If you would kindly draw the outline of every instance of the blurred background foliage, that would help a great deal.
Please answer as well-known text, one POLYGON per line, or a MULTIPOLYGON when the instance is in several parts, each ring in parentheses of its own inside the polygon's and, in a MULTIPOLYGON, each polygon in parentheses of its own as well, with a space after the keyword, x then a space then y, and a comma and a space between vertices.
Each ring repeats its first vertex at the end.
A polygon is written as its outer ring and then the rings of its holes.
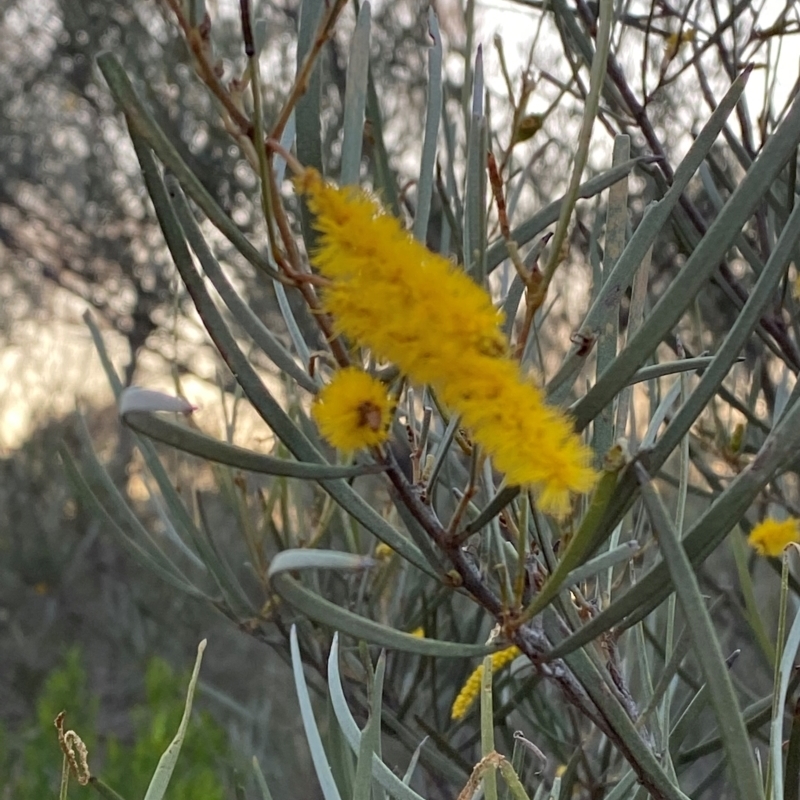
MULTIPOLYGON (((74 718, 67 720, 68 726, 85 733, 85 743, 101 771, 110 785, 118 787, 131 797, 144 797, 160 755, 171 741, 183 712, 188 673, 177 675, 167 662, 155 656, 148 661, 144 675, 144 698, 127 709, 132 729, 133 742, 125 745, 115 734, 99 734, 98 711, 101 699, 91 688, 80 650, 74 647, 66 652, 62 663, 51 671, 35 696, 35 717, 12 734, 5 726, 0 731, 0 781, 4 798, 55 796, 59 786, 61 767, 51 728, 56 715, 66 708, 75 710, 74 718)), ((227 731, 207 712, 196 712, 192 727, 183 745, 184 760, 170 783, 170 796, 187 800, 198 797, 223 800, 231 790, 235 761, 230 755, 227 731)))
MULTIPOLYGON (((236 629, 207 606, 178 593, 127 557, 95 517, 75 500, 54 457, 59 441, 85 448, 73 410, 75 393, 82 395, 92 440, 140 519, 161 535, 165 528, 130 433, 120 426, 79 315, 91 307, 109 342, 124 383, 149 381, 156 375, 196 381, 207 397, 203 426, 285 452, 250 421, 231 375, 214 358, 155 223, 127 132, 93 60, 101 50, 113 50, 180 154, 224 210, 254 240, 264 234, 255 173, 221 122, 166 8, 153 2, 3 1, 0 13, 0 259, 0 338, 3 354, 0 526, 0 797, 40 797, 52 788, 59 763, 50 725, 60 703, 69 707, 69 723, 97 741, 107 782, 141 796, 149 770, 173 732, 185 685, 154 654, 184 668, 201 635, 211 640, 200 687, 200 704, 215 716, 195 717, 182 765, 210 764, 208 773, 175 777, 175 796, 228 796, 242 762, 257 753, 272 785, 306 798, 320 791, 305 768, 306 744, 288 685, 285 621, 236 629)), ((745 60, 767 67, 752 77, 766 89, 737 111, 700 175, 690 183, 682 213, 689 222, 711 222, 720 207, 719 190, 734 186, 781 115, 797 76, 777 80, 780 47, 790 48, 796 24, 791 2, 756 9, 749 3, 619 3, 612 52, 627 78, 609 88, 599 118, 600 129, 632 133, 632 155, 658 153, 676 165, 745 60), (692 28, 703 44, 678 39, 670 58, 670 37, 692 28), (639 100, 632 109, 625 89, 639 100)), ((370 552, 362 532, 318 493, 295 482, 242 475, 159 449, 180 493, 198 508, 229 562, 242 565, 266 541, 264 558, 291 544, 324 541, 326 546, 370 552)), ((779 309, 794 302, 786 284, 766 320, 768 337, 753 338, 690 438, 694 476, 685 514, 693 520, 758 445, 758 434, 784 405, 800 360, 779 309), (738 424, 750 422, 742 442, 736 442, 738 424)), ((586 94, 585 76, 564 42, 566 17, 585 23, 592 5, 557 12, 561 25, 546 25, 530 62, 538 79, 528 107, 536 133, 509 155, 519 216, 542 208, 564 192, 586 94)), ((425 9, 412 1, 375 3, 369 57, 401 215, 412 217, 425 110, 428 35, 425 9)), ((431 796, 443 796, 470 772, 477 736, 466 727, 444 737, 449 702, 475 664, 456 660, 440 672, 434 660, 394 653, 390 658, 385 721, 394 735, 387 758, 404 763, 427 732, 440 748, 423 756, 431 796)), ((488 86, 491 141, 497 154, 507 151, 514 115, 489 34, 502 36, 509 63, 525 65, 542 7, 534 2, 502 5, 451 2, 436 5, 445 41, 444 99, 457 148, 462 148, 474 49, 479 40, 495 65, 488 86)), ((421 627, 429 637, 469 642, 485 639, 485 619, 462 599, 420 588, 415 604, 392 608, 385 586, 410 579, 389 554, 371 586, 357 576, 321 575, 316 590, 339 601, 357 594, 372 613, 408 632, 421 627)), ((579 205, 570 235, 571 259, 561 272, 542 336, 541 370, 553 373, 583 313, 600 257, 605 200, 601 197, 579 205)), ((772 669, 762 650, 752 645, 752 610, 740 590, 733 555, 722 547, 702 571, 702 584, 718 599, 712 610, 730 648, 744 646, 737 688, 754 702, 770 691, 772 669)), ((746 259, 734 253, 661 349, 693 354, 717 348, 754 282, 746 259)), ((264 38, 265 118, 274 119, 294 76, 298 4, 262 2, 255 7, 264 38)), ((321 146, 327 174, 338 176, 348 51, 356 14, 350 6, 322 55, 321 146)), ((227 242, 204 230, 253 310, 284 343, 290 338, 271 286, 227 242)), ((672 221, 655 245, 648 303, 652 306, 696 245, 697 227, 672 221)), ((241 73, 243 63, 238 9, 222 2, 208 5, 214 18, 213 41, 226 81, 241 73)), ((664 189, 656 170, 640 169, 630 181, 631 229, 664 189)), ((329 641, 310 624, 301 632, 312 685, 321 690, 329 641)), ((553 718, 543 734, 563 763, 569 762, 577 720, 553 718)), ((757 262, 770 252, 766 218, 757 217, 743 235, 757 262)), ((774 620, 770 567, 751 562, 765 619, 774 620)), ((609 167, 612 139, 598 134, 585 177, 597 175, 609 167)), ((761 496, 759 505, 797 508, 792 475, 778 492, 761 496)), ((322 341, 303 304, 289 296, 300 327, 312 343, 322 341)), ((509 702, 536 679, 501 678, 497 692, 509 702)), ((357 706, 364 713, 363 666, 354 658, 348 664, 357 706)), ((427 240, 438 247, 444 212, 436 194, 427 240)), ((377 157, 368 124, 364 138, 365 174, 375 177, 377 157)), ((537 720, 547 719, 552 697, 544 687, 536 702, 537 720)), ((236 568, 251 597, 261 590, 260 577, 236 568)), ((391 511, 377 480, 368 480, 363 491, 391 511)), ((295 419, 304 424, 301 400, 287 392, 295 419)), ((677 466, 668 463, 663 477, 678 482, 677 466)), ((620 325, 626 329, 628 299, 621 299, 620 325)), ((256 365, 268 373, 271 365, 255 350, 256 365)), ((518 92, 520 66, 511 81, 518 92)))

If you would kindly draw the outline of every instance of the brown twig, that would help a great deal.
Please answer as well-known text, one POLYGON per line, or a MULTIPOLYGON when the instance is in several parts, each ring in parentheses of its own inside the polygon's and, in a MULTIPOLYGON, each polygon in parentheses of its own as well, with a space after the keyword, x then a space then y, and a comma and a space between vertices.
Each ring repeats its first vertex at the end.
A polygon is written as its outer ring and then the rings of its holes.
POLYGON ((297 102, 307 90, 309 79, 317 58, 324 45, 332 35, 334 25, 347 0, 337 0, 334 4, 330 6, 321 23, 314 41, 300 69, 279 117, 272 130, 270 138, 278 140, 282 133, 297 102))
POLYGON ((252 122, 235 103, 229 92, 223 85, 214 66, 209 59, 209 47, 210 19, 207 14, 200 26, 192 26, 184 14, 179 0, 164 0, 175 16, 194 57, 198 68, 199 75, 223 106, 231 119, 246 136, 252 139, 254 131, 252 122))

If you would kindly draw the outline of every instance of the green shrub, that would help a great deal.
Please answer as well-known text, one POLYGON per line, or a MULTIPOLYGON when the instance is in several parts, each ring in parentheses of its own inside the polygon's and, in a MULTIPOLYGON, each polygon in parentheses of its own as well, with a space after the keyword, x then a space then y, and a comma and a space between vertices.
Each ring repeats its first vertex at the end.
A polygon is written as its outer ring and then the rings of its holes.
MULTIPOLYGON (((35 719, 26 721, 13 731, 0 726, 0 783, 2 800, 39 800, 57 795, 61 774, 61 755, 53 722, 59 712, 66 711, 66 727, 76 731, 88 748, 91 773, 98 776, 127 800, 139 800, 144 797, 160 757, 174 737, 183 712, 188 675, 176 673, 164 659, 151 658, 145 670, 145 697, 130 709, 133 730, 131 743, 123 742, 114 735, 102 735, 97 726, 100 699, 91 693, 81 653, 74 647, 66 654, 63 665, 48 674, 35 703, 35 719)), ((207 712, 195 710, 171 784, 169 800, 222 800, 227 797, 225 772, 230 756, 225 730, 207 712)), ((80 789, 74 783, 70 792, 73 797, 94 796, 90 788, 80 789)))

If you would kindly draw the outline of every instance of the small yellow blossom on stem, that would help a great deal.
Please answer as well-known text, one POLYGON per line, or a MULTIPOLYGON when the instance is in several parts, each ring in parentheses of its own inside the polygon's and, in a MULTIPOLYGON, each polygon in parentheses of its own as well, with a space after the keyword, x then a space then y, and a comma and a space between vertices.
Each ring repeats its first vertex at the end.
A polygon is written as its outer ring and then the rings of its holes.
POLYGON ((322 435, 331 445, 345 452, 351 452, 363 448, 379 445, 388 438, 393 409, 393 403, 383 384, 358 368, 348 367, 336 373, 330 384, 319 393, 312 407, 312 414, 322 435))
POLYGON ((748 538, 749 545, 754 548, 759 555, 770 556, 779 556, 787 546, 791 543, 800 541, 800 520, 791 517, 783 521, 779 521, 772 518, 767 518, 753 528, 748 538))
POLYGON ((364 192, 353 187, 337 188, 325 182, 317 172, 307 169, 297 179, 298 188, 306 195, 320 233, 319 246, 311 256, 313 265, 332 283, 322 293, 324 309, 334 317, 336 329, 359 345, 370 348, 377 357, 393 362, 415 382, 432 386, 472 431, 472 435, 512 484, 529 486, 536 491, 541 509, 562 516, 568 512, 570 494, 588 492, 597 478, 591 466, 592 455, 559 410, 547 405, 539 388, 527 380, 509 354, 508 344, 501 330, 502 315, 494 308, 489 294, 449 260, 426 249, 364 192))
MULTIPOLYGON (((463 719, 480 693, 483 674, 483 667, 481 663, 471 674, 456 697, 451 708, 451 719, 455 721, 463 719)), ((510 663, 521 654, 520 649, 514 645, 492 654, 491 659, 493 673, 510 663)))

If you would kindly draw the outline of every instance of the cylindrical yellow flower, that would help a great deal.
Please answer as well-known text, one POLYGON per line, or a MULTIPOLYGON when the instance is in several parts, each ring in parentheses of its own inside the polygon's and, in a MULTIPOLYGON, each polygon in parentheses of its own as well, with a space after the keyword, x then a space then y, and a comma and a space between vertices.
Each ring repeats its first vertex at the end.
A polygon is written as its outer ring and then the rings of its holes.
MULTIPOLYGON (((483 663, 472 672, 454 700, 451 709, 451 719, 457 721, 465 717, 470 708, 479 695, 483 676, 483 663)), ((492 654, 491 661, 493 674, 503 667, 512 662, 521 654, 520 649, 514 645, 492 654)))
POLYGON ((330 383, 317 396, 312 407, 312 414, 323 437, 337 449, 348 452, 380 444, 388 438, 393 409, 393 403, 383 384, 358 368, 350 367, 337 372, 330 383))
POLYGON ((588 492, 597 477, 591 466, 591 452, 575 434, 568 419, 556 409, 546 405, 541 390, 523 376, 517 363, 509 358, 507 342, 501 330, 502 315, 494 308, 490 295, 447 259, 428 250, 365 193, 352 187, 338 188, 326 183, 316 171, 306 170, 298 179, 298 188, 306 194, 320 234, 318 249, 311 256, 313 265, 332 282, 321 294, 325 309, 334 316, 336 329, 361 346, 369 347, 377 357, 393 362, 415 382, 433 386, 448 406, 461 415, 466 427, 512 484, 529 486, 537 492, 541 509, 561 516, 569 510, 569 494, 588 492))
POLYGON ((791 517, 783 521, 779 521, 773 518, 767 518, 753 528, 748 538, 748 542, 756 551, 759 555, 770 556, 779 556, 787 546, 791 543, 800 541, 800 520, 791 517))

